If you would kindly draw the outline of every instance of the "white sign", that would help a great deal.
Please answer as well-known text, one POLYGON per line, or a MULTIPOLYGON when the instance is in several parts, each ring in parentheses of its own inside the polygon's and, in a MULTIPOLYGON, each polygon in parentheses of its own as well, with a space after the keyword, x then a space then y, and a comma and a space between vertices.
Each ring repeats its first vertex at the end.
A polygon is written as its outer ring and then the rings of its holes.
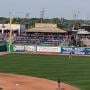
POLYGON ((42 46, 38 46, 37 49, 38 52, 57 52, 57 53, 61 52, 61 51, 60 47, 50 47, 42 46))
POLYGON ((36 50, 35 46, 25 45, 25 51, 28 51, 35 52, 36 50))
POLYGON ((15 45, 14 47, 14 51, 24 51, 25 49, 25 47, 21 45, 15 45))

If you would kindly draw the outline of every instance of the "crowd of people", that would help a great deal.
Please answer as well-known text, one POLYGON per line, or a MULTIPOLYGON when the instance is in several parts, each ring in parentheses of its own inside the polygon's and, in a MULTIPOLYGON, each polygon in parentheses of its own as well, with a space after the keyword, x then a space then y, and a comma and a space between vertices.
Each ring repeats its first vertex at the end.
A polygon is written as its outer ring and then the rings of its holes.
POLYGON ((37 45, 35 44, 40 45, 44 45, 57 46, 61 45, 64 41, 65 43, 65 41, 67 38, 67 36, 65 35, 56 34, 52 34, 38 33, 33 33, 25 35, 17 36, 15 40, 15 44, 20 44, 33 45, 37 45))
MULTIPOLYGON (((78 37, 77 39, 76 35, 61 34, 59 33, 24 33, 20 35, 13 35, 12 42, 13 44, 24 45, 40 45, 55 46, 83 46, 81 45, 83 41, 84 46, 87 45, 85 46, 90 46, 90 42, 89 44, 90 40, 90 36, 89 35, 87 36, 88 35, 84 36, 78 36, 78 37)), ((5 35, 4 37, 4 35, 0 35, 0 45, 5 44, 5 38, 8 40, 7 38, 10 38, 5 35)))
POLYGON ((0 45, 4 45, 5 43, 4 36, 2 35, 0 35, 0 45))

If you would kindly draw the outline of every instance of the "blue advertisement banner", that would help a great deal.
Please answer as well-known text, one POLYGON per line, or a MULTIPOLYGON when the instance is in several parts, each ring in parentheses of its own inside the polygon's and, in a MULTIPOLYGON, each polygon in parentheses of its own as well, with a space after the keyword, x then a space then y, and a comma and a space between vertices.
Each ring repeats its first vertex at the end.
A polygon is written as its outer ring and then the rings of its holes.
POLYGON ((85 48, 79 47, 62 47, 61 50, 62 53, 65 54, 71 54, 69 53, 76 54, 85 54, 86 50, 85 48))
POLYGON ((62 53, 65 54, 70 54, 74 49, 75 48, 69 47, 62 47, 61 50, 62 53))
POLYGON ((86 48, 85 54, 90 54, 90 48, 86 48))
POLYGON ((85 52, 85 48, 80 47, 78 48, 74 48, 75 55, 76 54, 83 54, 84 56, 85 52))

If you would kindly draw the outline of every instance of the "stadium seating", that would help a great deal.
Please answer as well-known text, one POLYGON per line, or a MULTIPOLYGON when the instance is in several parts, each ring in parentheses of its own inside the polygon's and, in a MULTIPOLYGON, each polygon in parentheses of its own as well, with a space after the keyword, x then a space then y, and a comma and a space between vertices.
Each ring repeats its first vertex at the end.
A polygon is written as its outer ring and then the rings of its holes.
POLYGON ((88 38, 82 38, 81 40, 85 46, 86 45, 88 47, 90 47, 90 39, 88 38))
POLYGON ((4 36, 2 35, 0 35, 0 45, 4 45, 5 43, 4 36))
MULTIPOLYGON (((15 44, 19 44, 30 45, 37 45, 35 44, 40 45, 44 45, 57 46, 62 45, 63 42, 64 44, 66 37, 67 36, 60 35, 56 35, 54 34, 50 35, 42 34, 38 33, 37 36, 34 32, 34 34, 30 34, 18 36, 16 37, 15 44)), ((67 43, 67 42, 66 41, 66 43, 67 43)))

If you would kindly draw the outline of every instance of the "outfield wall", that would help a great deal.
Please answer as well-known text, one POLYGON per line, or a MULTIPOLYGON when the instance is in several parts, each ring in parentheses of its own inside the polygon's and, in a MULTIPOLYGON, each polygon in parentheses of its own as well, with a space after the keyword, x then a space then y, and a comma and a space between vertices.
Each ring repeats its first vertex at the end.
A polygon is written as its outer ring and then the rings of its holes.
POLYGON ((70 54, 70 52, 74 52, 72 53, 75 54, 86 55, 84 54, 89 55, 90 53, 90 48, 88 47, 89 48, 83 47, 64 47, 56 46, 58 47, 52 46, 41 46, 27 45, 14 45, 14 52, 39 52, 52 53, 57 53, 66 54, 70 54))
POLYGON ((61 48, 59 47, 46 46, 37 46, 37 52, 47 52, 45 53, 49 52, 60 53, 61 52, 61 48))
POLYGON ((48 53, 49 52, 60 53, 61 52, 61 48, 59 47, 45 46, 39 46, 35 47, 37 46, 24 45, 14 45, 14 51, 17 52, 25 52, 23 51, 30 52, 44 52, 48 53))
POLYGON ((7 49, 6 45, 0 45, 0 52, 8 51, 7 50, 7 49))
POLYGON ((82 47, 61 47, 61 53, 66 54, 70 54, 71 51, 73 54, 83 54, 83 56, 86 52, 86 48, 82 47))
POLYGON ((13 50, 16 52, 24 52, 25 50, 25 46, 23 45, 14 45, 13 50))

